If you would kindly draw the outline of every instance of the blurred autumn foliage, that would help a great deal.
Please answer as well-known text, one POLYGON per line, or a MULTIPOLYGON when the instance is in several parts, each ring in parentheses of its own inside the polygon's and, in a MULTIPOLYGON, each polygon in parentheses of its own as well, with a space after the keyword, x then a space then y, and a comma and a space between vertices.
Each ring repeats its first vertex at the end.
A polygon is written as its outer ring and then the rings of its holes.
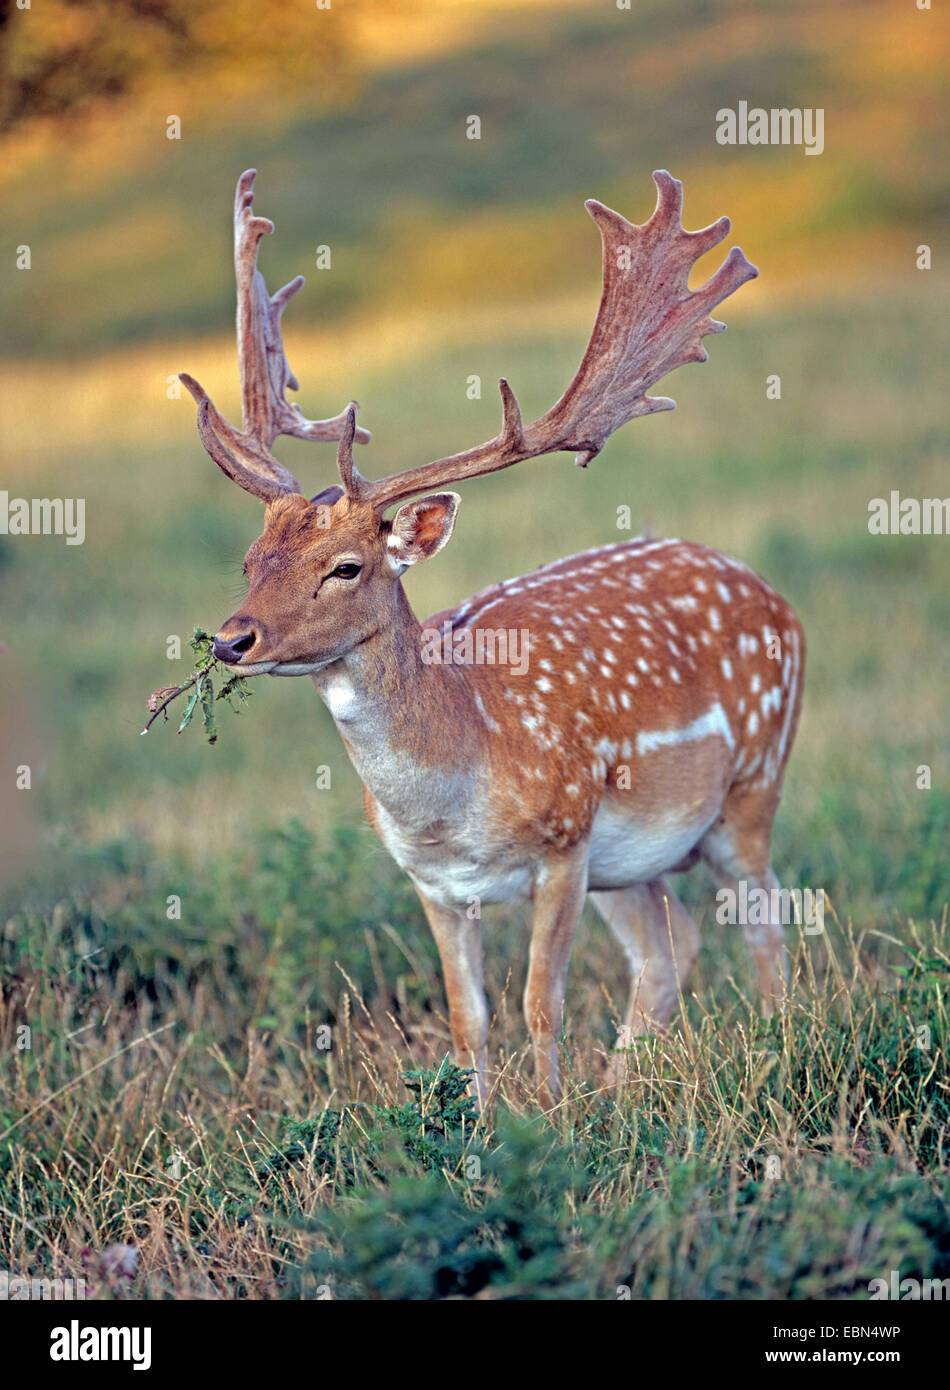
MULTIPOLYGON (((0 0, 0 129, 9 129, 32 117, 76 114, 106 99, 133 94, 156 75, 201 73, 201 82, 226 89, 238 79, 249 88, 279 72, 284 89, 311 87, 315 97, 333 97, 345 81, 353 32, 352 23, 339 23, 329 7, 322 15, 315 42, 314 14, 309 7, 288 5, 281 0, 43 0, 42 20, 34 8, 19 9, 15 0, 0 0)), ((345 17, 351 21, 360 8, 359 0, 348 0, 345 17)))
POLYGON ((650 214, 650 169, 668 167, 688 186, 687 215, 699 226, 727 210, 762 274, 738 314, 775 300, 873 293, 916 271, 916 247, 941 245, 950 203, 949 166, 933 154, 950 142, 950 24, 901 0, 801 0, 640 0, 627 11, 606 0, 62 0, 0 0, 0 188, 15 231, 13 248, 28 246, 33 273, 0 274, 0 363, 61 359, 209 336, 231 344, 233 309, 229 211, 235 179, 248 166, 260 169, 260 208, 279 228, 262 253, 269 283, 311 271, 311 288, 294 307, 291 332, 366 319, 403 351, 410 323, 433 318, 471 340, 473 315, 529 309, 534 322, 557 301, 574 300, 573 319, 582 330, 597 286, 597 234, 580 208, 591 194, 639 219, 650 214), (797 146, 722 146, 716 139, 717 113, 742 99, 767 108, 819 108, 825 112, 826 151, 812 160, 797 146), (332 269, 314 258, 320 246, 332 247, 332 269), (479 139, 470 136, 471 115, 480 117, 479 139))

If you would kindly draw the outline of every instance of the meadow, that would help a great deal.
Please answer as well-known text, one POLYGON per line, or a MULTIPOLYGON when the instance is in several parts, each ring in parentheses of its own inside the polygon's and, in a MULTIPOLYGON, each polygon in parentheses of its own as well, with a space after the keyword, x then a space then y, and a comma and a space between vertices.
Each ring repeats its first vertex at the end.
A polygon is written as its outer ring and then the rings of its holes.
MULTIPOLYGON (((167 154, 145 156, 140 113, 108 138, 90 126, 84 159, 44 143, 6 182, 52 271, 32 304, 23 283, 4 278, 3 483, 14 495, 86 497, 86 543, 0 536, 2 751, 0 926, 0 1268, 63 1276, 96 1268, 88 1253, 127 1242, 141 1255, 135 1279, 89 1275, 99 1296, 122 1298, 617 1298, 863 1298, 873 1277, 950 1278, 948 1021, 950 782, 946 655, 950 624, 946 537, 870 536, 866 517, 874 496, 946 496, 946 273, 916 271, 912 253, 947 198, 941 174, 922 171, 910 124, 864 163, 855 152, 885 121, 843 30, 818 62, 807 24, 766 6, 731 21, 710 6, 695 21, 738 26, 705 72, 709 94, 679 108, 676 85, 699 65, 694 48, 674 42, 660 8, 643 7, 634 45, 615 44, 603 22, 555 18, 542 38, 526 7, 518 53, 501 39, 381 70, 350 107, 305 117, 290 99, 260 128, 206 120, 174 173, 167 154), (364 472, 386 473, 489 437, 498 427, 497 376, 508 376, 529 419, 547 408, 575 370, 596 305, 599 251, 580 199, 593 194, 640 221, 651 209, 650 167, 665 163, 687 183, 686 224, 700 226, 727 208, 762 278, 739 292, 705 366, 684 369, 664 387, 680 408, 628 426, 585 472, 561 455, 467 484, 451 547, 405 582, 417 613, 433 612, 496 580, 618 536, 618 507, 630 507, 633 529, 700 540, 745 560, 796 606, 810 643, 805 707, 776 828, 774 864, 783 884, 825 890, 825 934, 789 930, 795 972, 788 1014, 763 1022, 739 930, 715 923, 713 882, 700 870, 677 881, 702 930, 704 948, 674 1028, 633 1048, 622 1089, 608 1090, 605 1074, 628 987, 619 949, 591 913, 575 939, 563 1042, 566 1095, 550 1114, 537 1107, 521 1009, 529 924, 525 909, 487 914, 486 961, 494 1105, 477 1120, 452 1066, 438 959, 413 891, 363 822, 359 782, 309 681, 259 679, 241 717, 222 714, 217 745, 169 723, 140 738, 149 691, 184 678, 193 625, 213 630, 240 603, 242 555, 259 530, 258 505, 222 478, 197 443, 190 400, 169 397, 169 378, 186 369, 237 419, 226 217, 234 176, 259 164, 258 209, 279 223, 261 258, 271 288, 309 263, 314 237, 341 247, 330 281, 315 273, 287 316, 286 342, 306 413, 332 413, 355 395, 375 439, 360 456, 364 472), (732 153, 710 172, 699 115, 752 70, 765 92, 841 78, 840 128, 851 133, 811 181, 764 158, 751 184, 732 153), (472 105, 460 76, 481 80, 490 110, 522 116, 479 168, 426 134, 472 105), (636 100, 663 113, 647 132, 596 102, 640 73, 636 100), (568 21, 579 60, 559 67, 568 21), (34 769, 30 791, 11 791, 20 764, 34 769), (766 375, 781 376, 781 399, 767 399, 766 375)), ((333 450, 282 440, 276 448, 314 493, 332 479, 333 450)), ((907 96, 924 69, 880 52, 883 89, 907 96)), ((892 6, 867 7, 879 40, 895 22, 892 6)))

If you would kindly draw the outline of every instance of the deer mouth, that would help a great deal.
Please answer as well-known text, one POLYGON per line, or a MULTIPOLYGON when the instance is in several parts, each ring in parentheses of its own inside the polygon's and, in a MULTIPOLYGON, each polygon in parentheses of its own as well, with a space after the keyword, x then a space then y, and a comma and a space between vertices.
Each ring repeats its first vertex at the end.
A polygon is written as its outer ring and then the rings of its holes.
POLYGON ((269 664, 268 673, 275 677, 282 676, 290 677, 315 674, 332 664, 340 658, 335 656, 324 660, 293 662, 276 662, 269 664))
POLYGON ((228 670, 245 677, 269 673, 278 664, 274 661, 259 661, 245 662, 241 660, 233 661, 227 661, 222 658, 218 658, 228 670))

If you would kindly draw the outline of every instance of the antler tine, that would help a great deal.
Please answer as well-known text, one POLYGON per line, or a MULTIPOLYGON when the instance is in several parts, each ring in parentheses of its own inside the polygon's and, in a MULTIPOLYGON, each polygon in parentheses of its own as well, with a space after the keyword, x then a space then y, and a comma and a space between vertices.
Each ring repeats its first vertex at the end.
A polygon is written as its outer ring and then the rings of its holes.
POLYGON ((676 407, 672 398, 647 396, 648 388, 679 365, 708 358, 701 338, 726 326, 711 317, 711 310, 758 272, 735 247, 721 266, 701 288, 691 291, 687 282, 693 263, 727 236, 731 223, 725 217, 698 232, 688 232, 681 226, 682 184, 663 169, 653 174, 657 189, 656 208, 648 222, 637 226, 594 199, 584 205, 600 229, 603 248, 603 286, 601 300, 591 337, 577 373, 560 399, 545 415, 523 427, 517 403, 505 380, 501 382, 504 416, 502 431, 495 439, 466 451, 372 483, 354 476, 355 493, 381 510, 420 491, 496 471, 533 457, 570 450, 581 467, 597 455, 610 435, 631 419, 676 407))
POLYGON ((477 468, 470 472, 446 473, 444 480, 450 481, 465 476, 473 476, 507 466, 529 456, 522 452, 527 446, 522 424, 520 407, 507 381, 503 377, 499 382, 503 408, 503 423, 501 432, 489 443, 415 469, 377 481, 369 481, 360 474, 354 462, 352 447, 358 403, 352 402, 346 414, 350 423, 341 436, 337 458, 340 475, 346 493, 353 499, 366 501, 384 509, 395 501, 424 489, 435 479, 433 470, 466 469, 482 460, 488 450, 499 459, 489 468, 477 468), (409 490, 401 490, 405 484, 409 490))
POLYGON ((199 404, 197 423, 198 434, 208 454, 223 472, 246 491, 268 503, 289 492, 300 490, 288 486, 280 480, 270 478, 246 466, 234 456, 222 442, 213 422, 215 418, 221 420, 209 398, 204 397, 199 404))
MULTIPOLYGON (((299 275, 270 296, 257 265, 260 238, 274 232, 274 223, 253 213, 253 192, 256 170, 245 170, 238 181, 234 207, 234 256, 237 291, 237 344, 242 395, 243 431, 238 431, 221 416, 202 387, 185 372, 180 378, 199 405, 207 401, 210 409, 205 412, 205 430, 216 434, 221 448, 213 453, 202 435, 207 450, 223 470, 250 491, 260 493, 245 482, 250 474, 261 478, 268 494, 276 483, 280 492, 301 492, 300 485, 293 473, 274 458, 269 449, 280 434, 313 441, 337 441, 346 426, 347 411, 327 420, 307 420, 298 404, 287 401, 285 391, 300 389, 288 363, 282 342, 281 317, 285 306, 305 283, 299 275), (239 475, 224 466, 220 458, 225 455, 241 469, 239 475)), ((370 432, 359 428, 354 436, 361 444, 370 441, 370 432)))
POLYGON ((353 446, 356 430, 356 416, 357 402, 351 402, 345 414, 346 418, 343 430, 340 436, 337 455, 337 465, 345 492, 352 497, 361 497, 366 486, 366 480, 359 474, 353 459, 353 446))
POLYGON ((294 474, 277 460, 267 451, 257 448, 248 436, 239 432, 222 416, 199 383, 187 373, 179 373, 179 378, 199 406, 198 433, 209 455, 229 477, 254 495, 264 496, 257 486, 249 486, 247 480, 253 479, 266 489, 269 501, 274 496, 286 493, 298 493, 302 490, 294 474), (214 451, 207 442, 211 436, 219 447, 214 451), (226 455, 231 462, 227 468, 220 460, 226 455), (206 428, 202 433, 202 419, 206 428))

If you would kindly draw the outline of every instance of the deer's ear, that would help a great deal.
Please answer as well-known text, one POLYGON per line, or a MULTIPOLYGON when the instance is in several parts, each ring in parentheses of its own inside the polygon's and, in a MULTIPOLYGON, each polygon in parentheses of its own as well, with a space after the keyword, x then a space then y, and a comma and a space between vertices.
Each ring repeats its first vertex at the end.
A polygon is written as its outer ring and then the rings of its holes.
POLYGON ((396 569, 400 572, 408 566, 430 558, 441 550, 451 537, 461 499, 456 493, 447 492, 433 495, 407 503, 393 517, 387 545, 391 561, 396 569))

